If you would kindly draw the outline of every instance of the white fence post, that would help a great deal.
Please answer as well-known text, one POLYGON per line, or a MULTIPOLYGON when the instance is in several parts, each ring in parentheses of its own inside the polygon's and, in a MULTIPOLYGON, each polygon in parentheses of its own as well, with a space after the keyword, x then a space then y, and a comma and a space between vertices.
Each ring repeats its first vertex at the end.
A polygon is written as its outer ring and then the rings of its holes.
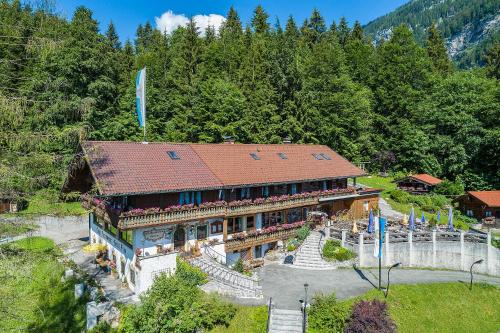
POLYGON ((466 270, 465 263, 465 241, 464 237, 465 233, 462 229, 460 232, 460 248, 461 270, 464 271, 466 270))
POLYGON ((360 232, 359 235, 358 253, 359 257, 359 263, 360 267, 363 267, 364 263, 364 237, 363 232, 360 232))
POLYGON ((433 252, 432 261, 432 267, 436 267, 436 259, 437 251, 436 234, 436 230, 433 230, 432 233, 432 254, 433 252))
POLYGON ((492 235, 490 230, 487 235, 487 244, 486 242, 487 250, 487 259, 486 257, 487 270, 488 274, 495 275, 496 273, 496 266, 495 268, 496 259, 495 254, 496 256, 496 252, 492 244, 492 235))
POLYGON ((344 247, 345 247, 347 235, 347 230, 343 229, 341 232, 341 246, 344 247))
POLYGON ((413 261, 412 259, 413 255, 413 243, 412 241, 413 235, 412 231, 409 231, 408 234, 409 253, 409 261, 408 266, 411 267, 412 267, 413 261))

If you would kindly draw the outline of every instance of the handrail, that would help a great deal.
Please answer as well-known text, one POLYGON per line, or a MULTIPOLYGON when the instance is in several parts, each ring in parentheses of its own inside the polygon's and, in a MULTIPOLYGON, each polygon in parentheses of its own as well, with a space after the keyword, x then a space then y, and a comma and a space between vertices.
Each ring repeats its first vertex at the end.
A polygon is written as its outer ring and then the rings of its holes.
POLYGON ((211 246, 207 244, 202 245, 202 246, 205 250, 205 252, 209 257, 218 262, 220 261, 216 260, 220 257, 225 257, 226 259, 224 263, 220 263, 223 265, 229 268, 230 268, 230 264, 234 263, 235 262, 228 263, 228 259, 227 256, 217 251, 211 246))
POLYGON ((268 304, 268 315, 266 327, 266 332, 269 333, 270 327, 271 314, 272 306, 272 297, 270 297, 268 304))

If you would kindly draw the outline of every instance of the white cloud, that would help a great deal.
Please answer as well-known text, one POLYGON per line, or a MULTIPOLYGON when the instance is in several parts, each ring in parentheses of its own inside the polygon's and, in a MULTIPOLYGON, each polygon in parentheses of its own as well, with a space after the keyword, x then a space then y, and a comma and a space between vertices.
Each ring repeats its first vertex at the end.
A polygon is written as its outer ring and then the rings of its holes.
MULTIPOLYGON (((169 34, 180 26, 186 26, 190 19, 183 14, 176 14, 169 10, 161 15, 160 17, 155 17, 156 28, 162 32, 169 34)), ((217 31, 225 20, 225 17, 217 14, 211 14, 207 15, 198 15, 192 16, 198 28, 201 35, 204 35, 205 31, 208 26, 213 26, 215 29, 217 31)))

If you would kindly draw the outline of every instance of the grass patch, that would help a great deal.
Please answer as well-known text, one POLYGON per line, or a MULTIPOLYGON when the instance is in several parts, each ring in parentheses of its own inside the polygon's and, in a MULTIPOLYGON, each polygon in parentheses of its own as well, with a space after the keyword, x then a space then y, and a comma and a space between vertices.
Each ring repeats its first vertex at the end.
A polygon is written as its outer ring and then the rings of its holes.
POLYGON ((229 327, 219 326, 214 329, 209 332, 211 333, 265 333, 267 324, 267 306, 260 306, 256 307, 248 306, 241 306, 236 306, 237 311, 234 317, 231 321, 229 327))
POLYGON ((381 193, 386 194, 390 191, 396 189, 397 187, 396 183, 393 182, 393 177, 387 176, 389 177, 385 177, 377 176, 374 175, 372 176, 361 177, 357 178, 357 183, 359 183, 365 185, 369 187, 382 189, 385 190, 381 193))
MULTIPOLYGON (((434 332, 450 333, 497 332, 500 327, 500 287, 484 284, 475 284, 472 291, 468 290, 468 285, 461 283, 436 283, 432 284, 404 285, 392 285, 387 300, 390 316, 395 320, 399 332, 405 333, 434 332)), ((364 295, 344 302, 351 305, 360 299, 377 299, 384 300, 383 296, 378 290, 372 290, 364 295)))
POLYGON ((27 222, 22 222, 6 220, 0 222, 0 238, 7 237, 14 237, 36 229, 37 229, 37 225, 27 222))
POLYGON ((33 332, 72 332, 79 333, 85 330, 85 305, 87 301, 85 297, 77 301, 74 297, 74 285, 77 280, 60 281, 65 268, 63 264, 59 262, 60 252, 51 240, 39 236, 0 246, 0 269, 0 312, 2 316, 0 323, 0 332, 22 331, 33 332))

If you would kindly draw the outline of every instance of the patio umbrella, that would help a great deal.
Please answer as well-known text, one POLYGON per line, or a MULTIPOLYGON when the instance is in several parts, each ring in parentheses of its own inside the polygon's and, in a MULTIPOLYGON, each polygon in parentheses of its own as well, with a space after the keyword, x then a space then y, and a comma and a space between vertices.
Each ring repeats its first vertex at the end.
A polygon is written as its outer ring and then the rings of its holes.
POLYGON ((426 222, 424 212, 422 212, 421 221, 421 223, 423 226, 426 222))
POLYGON ((412 232, 415 228, 415 216, 414 207, 412 207, 410 212, 409 221, 409 228, 412 232))
POLYGON ((439 225, 441 217, 440 211, 439 209, 437 213, 436 220, 437 220, 436 225, 439 225))
POLYGON ((373 212, 374 211, 370 210, 368 222, 368 227, 367 229, 368 233, 373 233, 374 225, 374 219, 373 212))
POLYGON ((451 207, 449 207, 448 216, 448 228, 451 232, 452 231, 454 230, 453 221, 453 212, 451 207))
POLYGON ((403 214, 402 224, 405 226, 409 225, 408 224, 408 216, 405 214, 403 214))
POLYGON ((353 225, 352 230, 353 233, 358 233, 358 230, 356 221, 353 221, 353 225))

